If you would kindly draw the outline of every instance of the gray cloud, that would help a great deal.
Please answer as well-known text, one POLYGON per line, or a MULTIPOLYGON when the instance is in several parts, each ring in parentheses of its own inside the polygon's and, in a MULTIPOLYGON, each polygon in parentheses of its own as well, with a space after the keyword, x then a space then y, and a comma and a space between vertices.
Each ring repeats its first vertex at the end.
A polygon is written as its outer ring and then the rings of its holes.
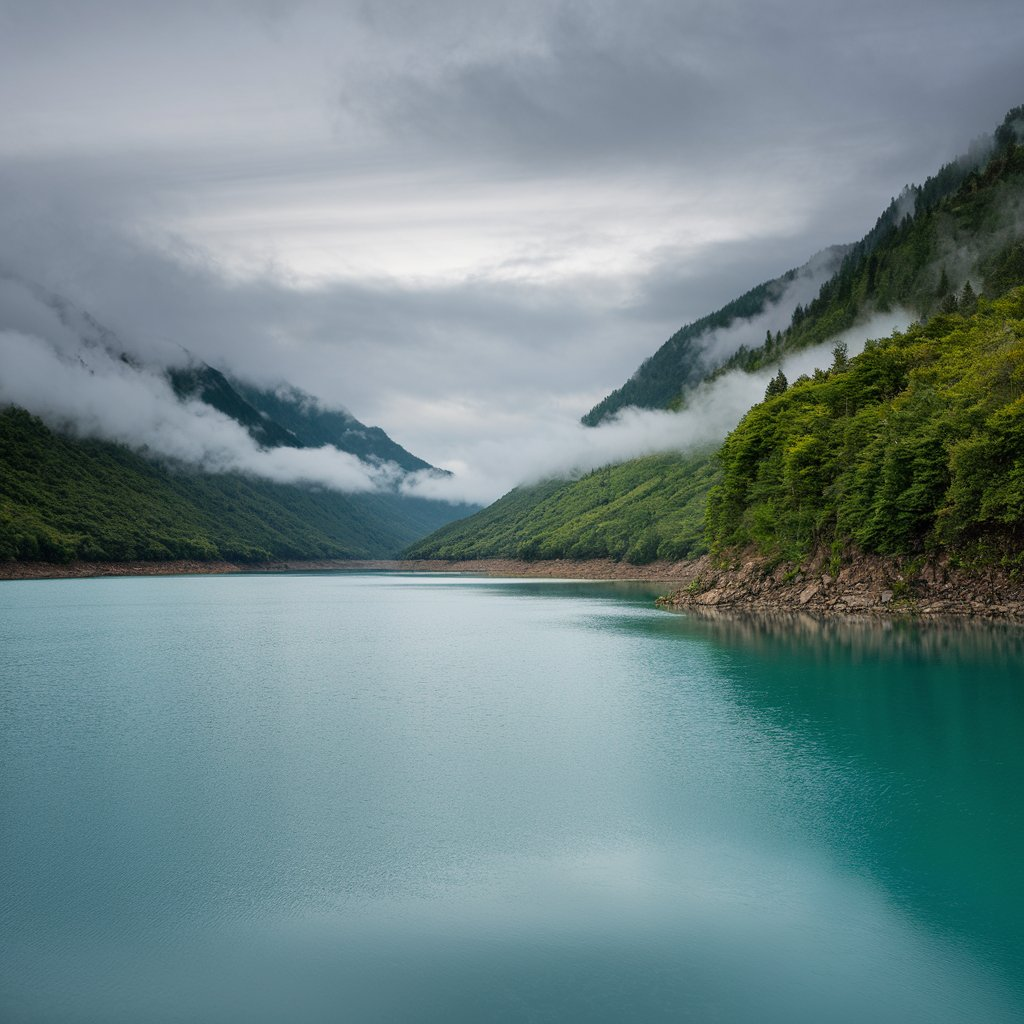
MULTIPOLYGON (((835 0, 687 2, 414 2, 90 3, 11 0, 0 7, 0 267, 58 292, 106 323, 146 367, 195 356, 265 384, 289 381, 384 428, 418 456, 462 471, 481 497, 504 485, 486 466, 498 459, 526 475, 551 464, 540 438, 575 436, 575 419, 625 378, 675 330, 828 245, 860 237, 905 182, 922 180, 1024 98, 1023 27, 1015 0, 843 4, 835 0)), ((25 358, 11 337, 44 337, 60 359, 59 331, 9 290, 0 296, 9 360, 25 358)))

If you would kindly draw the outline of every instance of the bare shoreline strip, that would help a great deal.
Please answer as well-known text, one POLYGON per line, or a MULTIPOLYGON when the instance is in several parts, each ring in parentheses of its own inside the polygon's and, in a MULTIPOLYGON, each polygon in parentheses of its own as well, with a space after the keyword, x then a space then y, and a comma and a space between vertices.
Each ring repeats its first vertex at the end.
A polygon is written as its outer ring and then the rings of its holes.
POLYGON ((755 555, 724 568, 706 555, 696 560, 635 565, 605 559, 528 561, 497 559, 451 561, 433 560, 299 560, 257 564, 187 561, 104 563, 0 563, 0 580, 53 579, 168 575, 201 575, 246 573, 401 571, 405 572, 470 574, 497 577, 664 583, 666 595, 657 601, 663 609, 726 612, 799 612, 821 617, 864 618, 976 619, 1024 624, 1024 582, 1004 570, 993 568, 973 572, 951 566, 947 558, 920 565, 907 560, 861 555, 835 573, 819 555, 797 570, 755 555))
POLYGON ((391 571, 437 573, 471 573, 500 577, 551 578, 593 580, 655 581, 684 586, 696 575, 695 562, 658 562, 640 566, 605 559, 580 561, 558 560, 528 562, 510 559, 482 559, 455 561, 429 560, 293 560, 253 564, 247 563, 188 561, 102 563, 96 562, 47 563, 39 562, 0 562, 0 580, 49 579, 143 576, 286 572, 340 572, 391 571))

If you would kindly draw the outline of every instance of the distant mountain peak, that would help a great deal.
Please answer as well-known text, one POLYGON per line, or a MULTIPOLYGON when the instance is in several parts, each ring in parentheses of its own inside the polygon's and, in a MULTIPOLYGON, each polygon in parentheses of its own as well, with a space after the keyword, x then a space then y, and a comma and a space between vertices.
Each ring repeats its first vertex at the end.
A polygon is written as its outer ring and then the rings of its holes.
POLYGON ((272 389, 263 388, 232 378, 230 383, 245 402, 288 431, 297 441, 299 447, 316 447, 331 445, 352 454, 369 463, 394 463, 407 473, 430 470, 448 475, 445 471, 437 469, 408 451, 392 439, 379 427, 365 425, 346 410, 326 408, 317 398, 288 383, 283 383, 272 389))

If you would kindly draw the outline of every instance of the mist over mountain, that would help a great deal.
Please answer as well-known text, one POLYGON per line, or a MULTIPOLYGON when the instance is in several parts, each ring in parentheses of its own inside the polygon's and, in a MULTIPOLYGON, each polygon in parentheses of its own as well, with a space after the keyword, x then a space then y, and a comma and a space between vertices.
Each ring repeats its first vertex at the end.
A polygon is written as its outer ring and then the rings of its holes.
POLYGON ((409 475, 447 476, 393 442, 381 428, 367 427, 346 411, 324 409, 313 397, 286 385, 272 393, 234 381, 180 349, 177 365, 161 365, 72 301, 9 274, 0 279, 0 547, 2 557, 28 559, 228 558, 233 559, 386 557, 418 536, 473 507, 406 496, 401 486, 409 475))
MULTIPOLYGON (((874 227, 857 243, 833 246, 813 256, 805 265, 755 287, 715 312, 681 328, 638 368, 626 383, 606 397, 582 418, 593 427, 625 407, 664 408, 678 403, 684 393, 714 373, 739 367, 752 369, 786 352, 817 344, 897 306, 924 317, 933 311, 937 301, 972 278, 978 287, 991 270, 986 261, 998 260, 1022 235, 1014 183, 1007 184, 1007 195, 991 195, 986 204, 985 222, 957 226, 954 218, 925 218, 940 202, 972 182, 977 189, 981 172, 995 153, 1008 153, 1022 132, 1021 108, 1013 108, 993 132, 977 136, 964 153, 944 165, 921 185, 909 185, 883 209, 874 227), (909 232, 918 223, 912 250, 898 244, 899 231, 909 232), (850 279, 860 273, 866 278, 856 295, 850 279)), ((998 159, 987 174, 997 176, 1005 170, 998 159)), ((988 281, 990 293, 998 288, 996 281, 988 281)))
POLYGON ((425 469, 444 476, 450 475, 431 466, 396 443, 380 427, 368 427, 345 410, 325 408, 315 397, 289 385, 282 385, 273 390, 261 389, 234 379, 232 383, 235 390, 267 419, 284 426, 302 447, 314 447, 330 445, 349 452, 368 462, 393 463, 411 474, 425 469))
POLYGON ((790 323, 795 309, 808 303, 819 293, 821 285, 835 274, 850 246, 835 245, 815 255, 802 266, 757 286, 718 310, 680 329, 640 366, 627 382, 598 403, 581 420, 593 427, 629 406, 653 409, 669 407, 686 389, 697 385, 739 350, 756 348, 762 344, 766 336, 785 329, 790 323))
POLYGON ((24 407, 52 424, 82 436, 117 441, 154 454, 190 462, 210 471, 238 470, 275 480, 304 479, 342 492, 393 488, 406 473, 431 472, 434 468, 395 443, 379 427, 367 427, 345 410, 324 408, 315 398, 286 383, 271 391, 233 379, 193 356, 184 344, 149 349, 107 327, 89 311, 35 283, 8 274, 0 278, 0 343, 7 356, 0 384, 0 400, 24 407))

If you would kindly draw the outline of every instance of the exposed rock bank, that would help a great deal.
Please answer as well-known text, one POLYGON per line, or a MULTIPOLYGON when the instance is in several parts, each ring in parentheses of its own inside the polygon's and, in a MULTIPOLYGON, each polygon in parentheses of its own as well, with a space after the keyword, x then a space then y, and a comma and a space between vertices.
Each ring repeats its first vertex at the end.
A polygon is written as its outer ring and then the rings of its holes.
POLYGON ((806 611, 811 613, 874 616, 966 617, 1024 623, 1024 581, 1012 578, 1008 572, 992 567, 970 571, 950 564, 948 556, 929 560, 862 555, 832 571, 825 556, 821 554, 800 568, 773 562, 761 556, 748 556, 725 568, 706 556, 691 564, 695 571, 687 584, 659 602, 663 607, 806 611))

